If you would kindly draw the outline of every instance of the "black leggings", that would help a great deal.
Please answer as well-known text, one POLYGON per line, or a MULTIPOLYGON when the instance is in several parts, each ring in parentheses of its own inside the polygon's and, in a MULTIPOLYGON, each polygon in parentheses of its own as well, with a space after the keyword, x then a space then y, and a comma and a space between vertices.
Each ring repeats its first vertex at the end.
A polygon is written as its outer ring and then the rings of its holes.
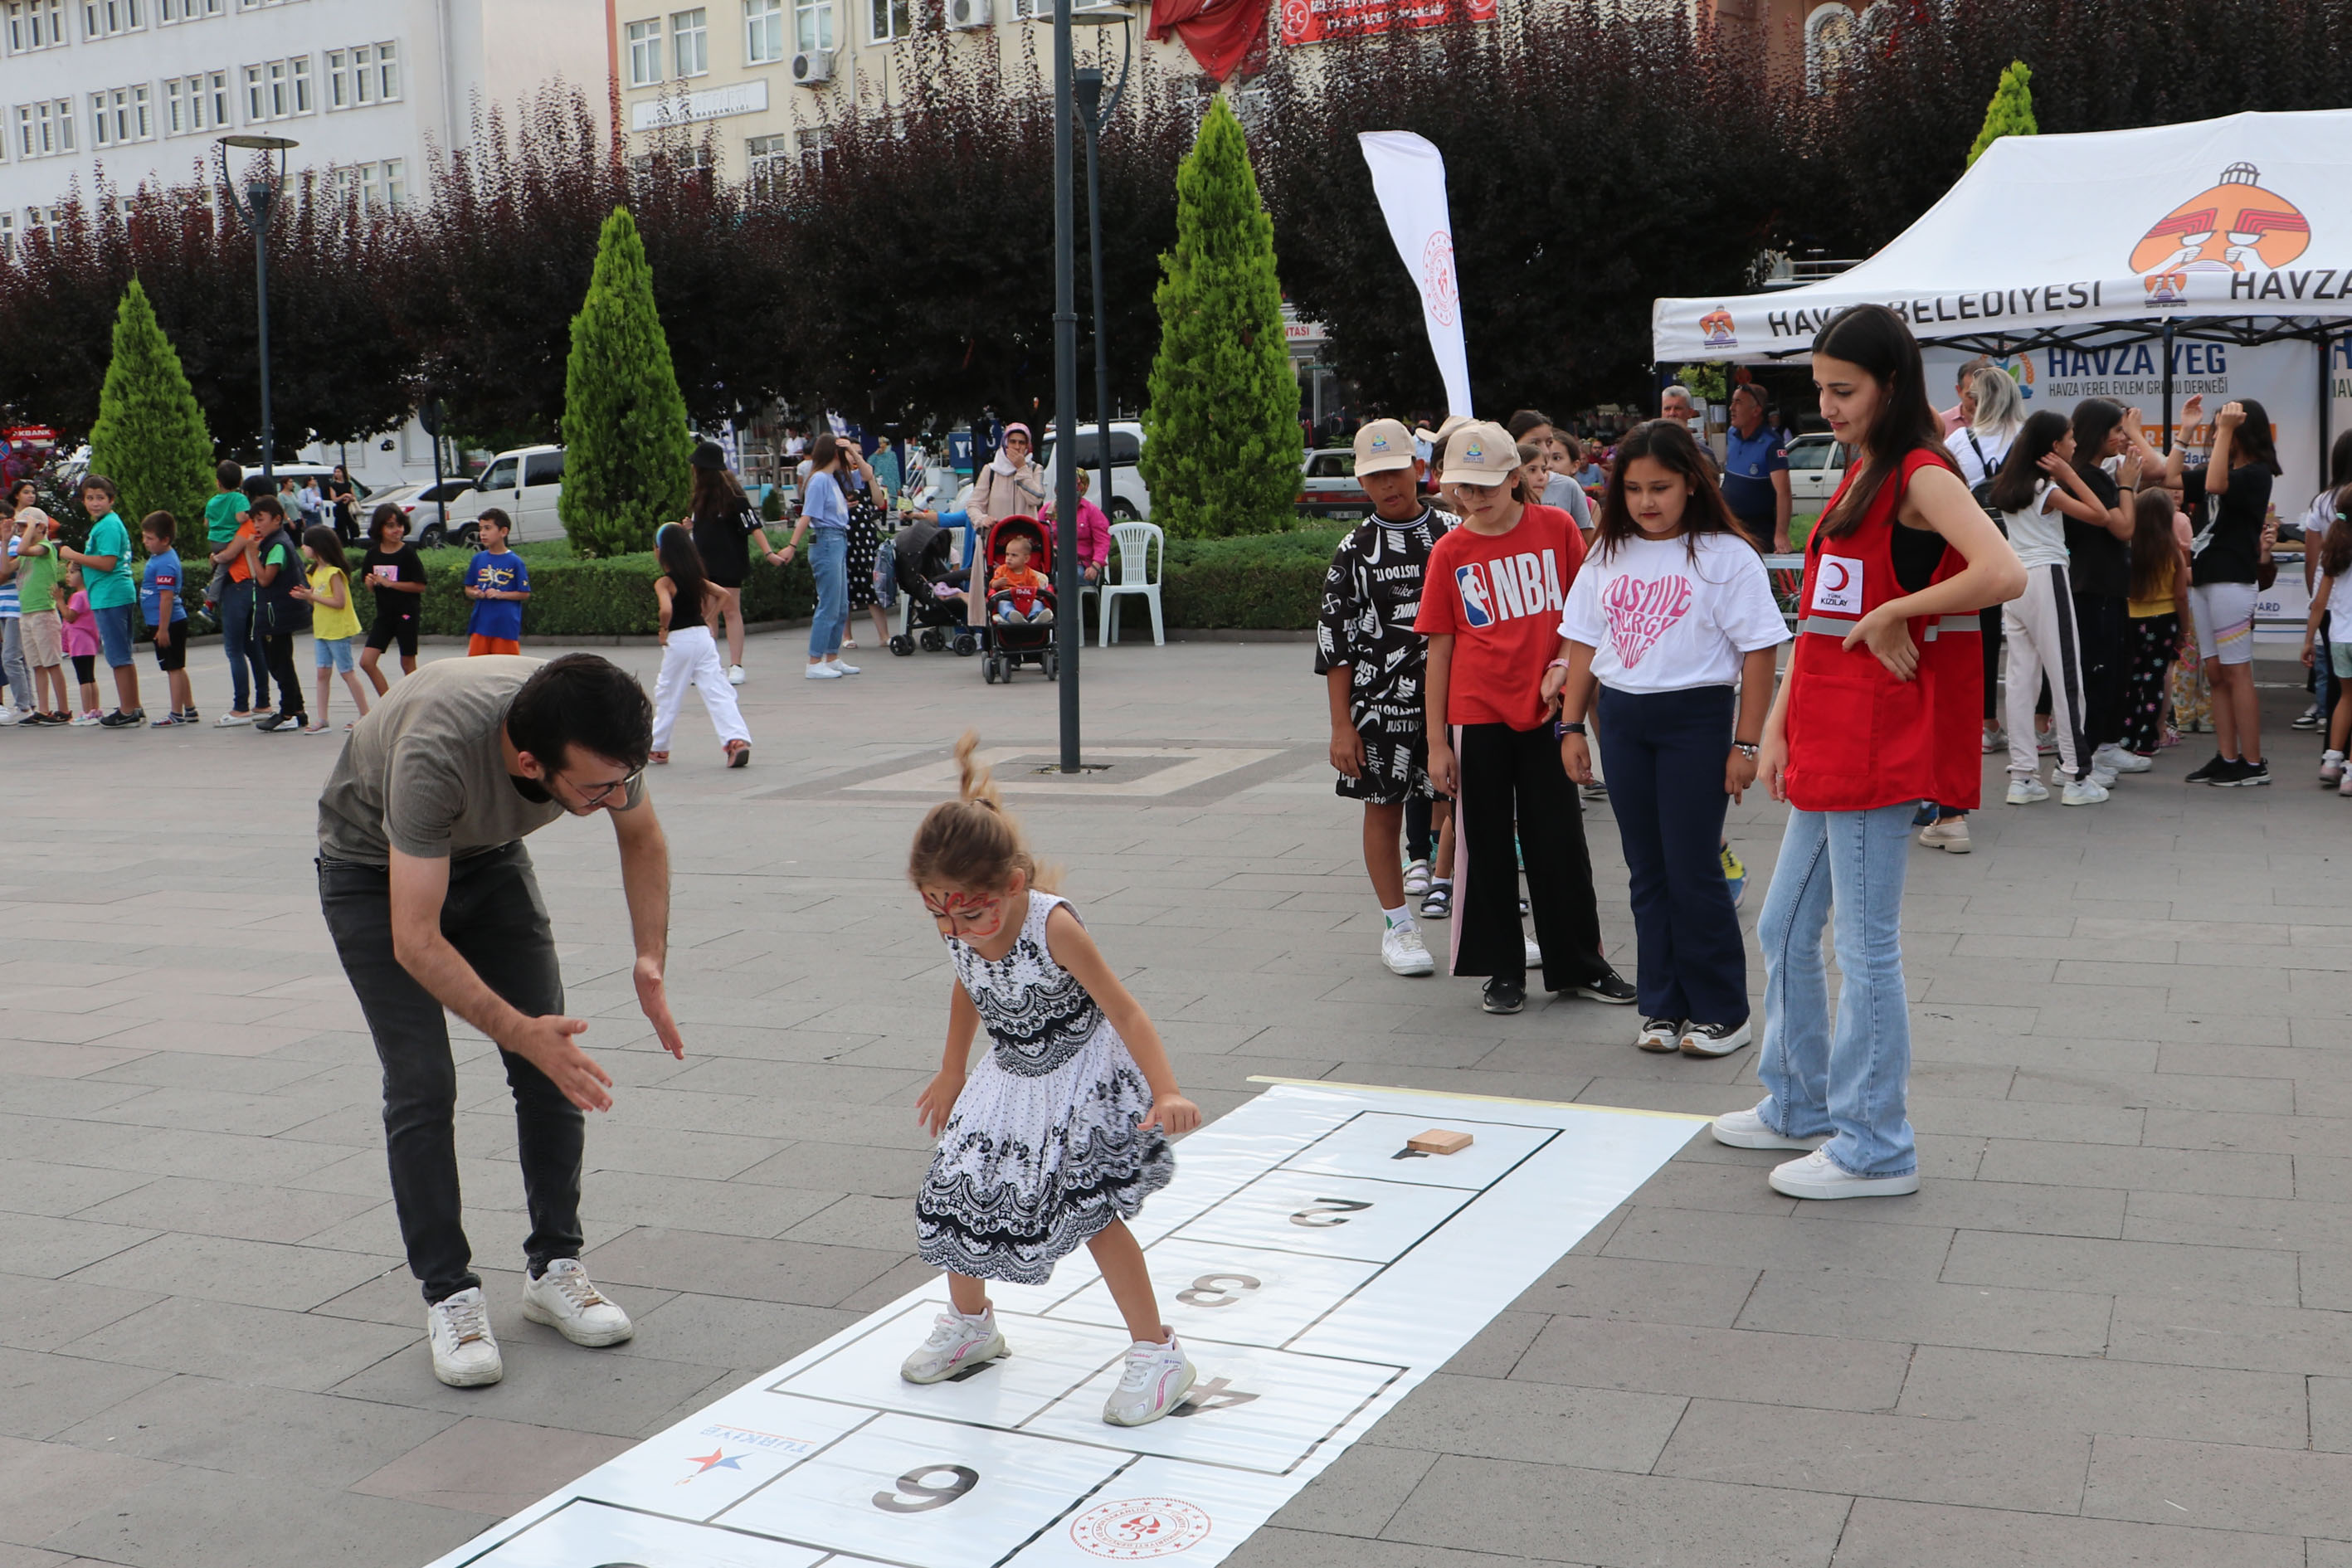
POLYGON ((267 633, 262 637, 264 654, 273 680, 278 685, 280 700, 278 712, 281 717, 307 717, 306 705, 294 658, 295 636, 291 633, 267 633))
POLYGON ((1517 907, 1520 879, 1512 851, 1516 826, 1537 939, 1542 952, 1544 989, 1560 992, 1603 978, 1612 971, 1601 952, 1601 931, 1580 800, 1561 764, 1559 743, 1548 721, 1524 732, 1499 722, 1460 726, 1454 731, 1460 777, 1456 795, 1456 891, 1452 973, 1458 976, 1506 976, 1525 981, 1525 939, 1517 907))

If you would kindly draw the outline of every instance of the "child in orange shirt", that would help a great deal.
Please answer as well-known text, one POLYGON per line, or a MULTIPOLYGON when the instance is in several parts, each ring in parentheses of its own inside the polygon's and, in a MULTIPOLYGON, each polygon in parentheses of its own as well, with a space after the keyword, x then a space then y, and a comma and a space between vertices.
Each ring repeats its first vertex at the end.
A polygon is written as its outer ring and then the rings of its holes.
POLYGON ((1050 595, 1051 584, 1030 565, 1034 551, 1030 539, 1017 535, 1005 542, 1004 561, 990 579, 991 615, 1000 624, 1024 625, 1047 625, 1055 618, 1052 605, 1041 601, 1040 595, 1050 595))

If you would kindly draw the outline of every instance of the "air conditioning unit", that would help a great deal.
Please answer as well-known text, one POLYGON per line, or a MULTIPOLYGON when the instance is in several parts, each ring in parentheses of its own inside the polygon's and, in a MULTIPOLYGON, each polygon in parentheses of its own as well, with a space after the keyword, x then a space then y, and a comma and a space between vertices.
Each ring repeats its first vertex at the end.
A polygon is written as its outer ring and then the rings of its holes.
POLYGON ((803 51, 793 54, 791 66, 792 79, 798 85, 814 87, 827 82, 833 78, 833 51, 803 51))
POLYGON ((991 0, 946 0, 947 25, 950 29, 968 30, 989 26, 992 22, 991 0))

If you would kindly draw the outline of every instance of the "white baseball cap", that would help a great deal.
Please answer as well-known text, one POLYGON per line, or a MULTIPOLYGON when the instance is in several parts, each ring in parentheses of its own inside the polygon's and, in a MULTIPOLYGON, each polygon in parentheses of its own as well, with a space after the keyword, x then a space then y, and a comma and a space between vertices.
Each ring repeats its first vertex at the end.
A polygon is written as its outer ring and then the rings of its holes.
POLYGON ((1464 423, 1446 441, 1441 483, 1490 487, 1512 481, 1519 467, 1517 443, 1506 428, 1488 421, 1464 423))

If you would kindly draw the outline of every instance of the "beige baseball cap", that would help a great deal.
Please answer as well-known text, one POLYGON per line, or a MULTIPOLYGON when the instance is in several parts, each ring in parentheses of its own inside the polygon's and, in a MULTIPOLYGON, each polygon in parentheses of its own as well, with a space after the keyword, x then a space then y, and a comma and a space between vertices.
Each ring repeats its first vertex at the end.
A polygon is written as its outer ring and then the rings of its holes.
POLYGON ((1504 427, 1490 422, 1466 422, 1453 433, 1445 446, 1441 482, 1444 484, 1466 484, 1489 487, 1510 482, 1519 467, 1517 443, 1504 427))
POLYGON ((1402 421, 1387 417, 1367 423, 1354 435, 1355 475, 1359 477, 1412 468, 1416 460, 1413 437, 1402 421))
POLYGON ((1416 438, 1427 444, 1442 458, 1447 440, 1457 431, 1471 422, 1469 416, 1450 415, 1433 430, 1425 427, 1415 430, 1416 438))

